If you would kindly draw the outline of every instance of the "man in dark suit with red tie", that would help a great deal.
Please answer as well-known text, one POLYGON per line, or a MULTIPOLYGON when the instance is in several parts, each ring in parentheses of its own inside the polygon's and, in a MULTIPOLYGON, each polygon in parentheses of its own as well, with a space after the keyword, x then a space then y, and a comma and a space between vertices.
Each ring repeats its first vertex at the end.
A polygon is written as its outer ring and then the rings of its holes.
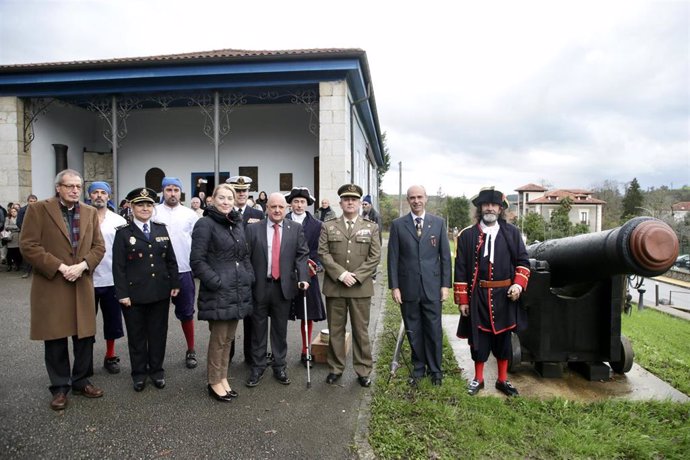
POLYGON ((411 212, 393 221, 390 232, 388 248, 388 278, 393 300, 401 306, 401 312, 409 341, 411 345, 413 369, 410 381, 410 385, 416 385, 420 378, 429 375, 434 385, 442 385, 442 344, 443 338, 441 318, 442 303, 448 298, 451 285, 451 258, 445 223, 442 218, 426 213, 427 194, 423 186, 415 185, 407 190, 407 199, 411 212))
POLYGON ((287 204, 283 194, 274 193, 268 198, 267 213, 268 218, 246 226, 245 231, 256 282, 253 287, 254 309, 252 316, 252 339, 251 344, 252 368, 246 384, 249 388, 257 386, 267 366, 266 356, 268 329, 268 317, 271 317, 271 346, 274 360, 272 364, 274 377, 282 384, 286 385, 290 384, 286 369, 287 341, 287 326, 290 310, 291 300, 298 294, 298 288, 305 290, 309 287, 309 275, 307 265, 309 250, 302 227, 299 223, 285 219, 287 204))

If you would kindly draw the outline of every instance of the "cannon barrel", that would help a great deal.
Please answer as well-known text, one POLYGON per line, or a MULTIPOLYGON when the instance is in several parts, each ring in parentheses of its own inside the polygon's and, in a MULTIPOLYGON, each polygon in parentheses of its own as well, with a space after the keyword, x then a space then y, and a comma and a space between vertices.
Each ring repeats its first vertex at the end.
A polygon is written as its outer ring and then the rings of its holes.
POLYGON ((551 285, 556 288, 575 283, 588 282, 620 274, 636 274, 644 276, 655 276, 665 273, 675 262, 679 249, 679 242, 673 230, 662 221, 649 217, 636 217, 619 227, 606 231, 546 241, 530 245, 527 249, 530 258, 548 262, 551 275, 551 285))

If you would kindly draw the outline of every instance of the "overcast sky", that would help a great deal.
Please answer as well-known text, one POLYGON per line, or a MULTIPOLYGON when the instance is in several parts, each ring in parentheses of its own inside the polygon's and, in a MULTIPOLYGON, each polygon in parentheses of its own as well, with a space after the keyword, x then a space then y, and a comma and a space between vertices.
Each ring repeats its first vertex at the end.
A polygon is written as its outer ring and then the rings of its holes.
POLYGON ((421 182, 432 195, 441 188, 445 194, 473 196, 481 186, 495 185, 506 193, 528 183, 546 183, 557 188, 592 188, 609 179, 625 183, 636 177, 643 188, 690 185, 690 1, 435 1, 395 2, 348 0, 287 1, 63 0, 0 0, 0 64, 29 63, 170 54, 218 49, 362 48, 367 52, 382 131, 386 131, 392 164, 382 186, 387 193, 398 192, 398 162, 402 162, 403 186, 421 182))

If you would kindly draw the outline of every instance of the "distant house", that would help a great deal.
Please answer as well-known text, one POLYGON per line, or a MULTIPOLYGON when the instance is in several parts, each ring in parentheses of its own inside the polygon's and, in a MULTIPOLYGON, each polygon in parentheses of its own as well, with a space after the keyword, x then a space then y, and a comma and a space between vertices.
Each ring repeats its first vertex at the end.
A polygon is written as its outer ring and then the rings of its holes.
POLYGON ((550 220, 552 215, 560 206, 563 199, 567 198, 571 199, 572 207, 569 214, 570 221, 574 224, 584 224, 588 226, 590 232, 597 232, 602 230, 602 217, 603 207, 607 202, 592 197, 592 192, 581 189, 563 189, 547 190, 535 184, 529 184, 518 189, 518 209, 521 216, 531 213, 540 214, 546 221, 550 220))
POLYGON ((686 201, 682 202, 679 202, 672 205, 672 210, 673 218, 678 222, 683 221, 686 217, 690 211, 690 201, 686 201))

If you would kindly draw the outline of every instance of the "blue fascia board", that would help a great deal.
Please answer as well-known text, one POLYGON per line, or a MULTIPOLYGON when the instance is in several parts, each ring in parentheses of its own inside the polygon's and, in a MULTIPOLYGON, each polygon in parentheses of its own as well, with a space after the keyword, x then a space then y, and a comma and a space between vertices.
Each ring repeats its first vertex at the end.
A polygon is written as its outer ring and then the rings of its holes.
POLYGON ((0 85, 29 85, 92 81, 107 81, 156 78, 206 77, 224 75, 286 74, 308 72, 340 71, 344 72, 355 71, 359 69, 359 61, 354 59, 296 62, 282 62, 231 64, 183 65, 168 65, 153 67, 141 67, 68 71, 52 71, 30 72, 11 74, 0 74, 0 85))

